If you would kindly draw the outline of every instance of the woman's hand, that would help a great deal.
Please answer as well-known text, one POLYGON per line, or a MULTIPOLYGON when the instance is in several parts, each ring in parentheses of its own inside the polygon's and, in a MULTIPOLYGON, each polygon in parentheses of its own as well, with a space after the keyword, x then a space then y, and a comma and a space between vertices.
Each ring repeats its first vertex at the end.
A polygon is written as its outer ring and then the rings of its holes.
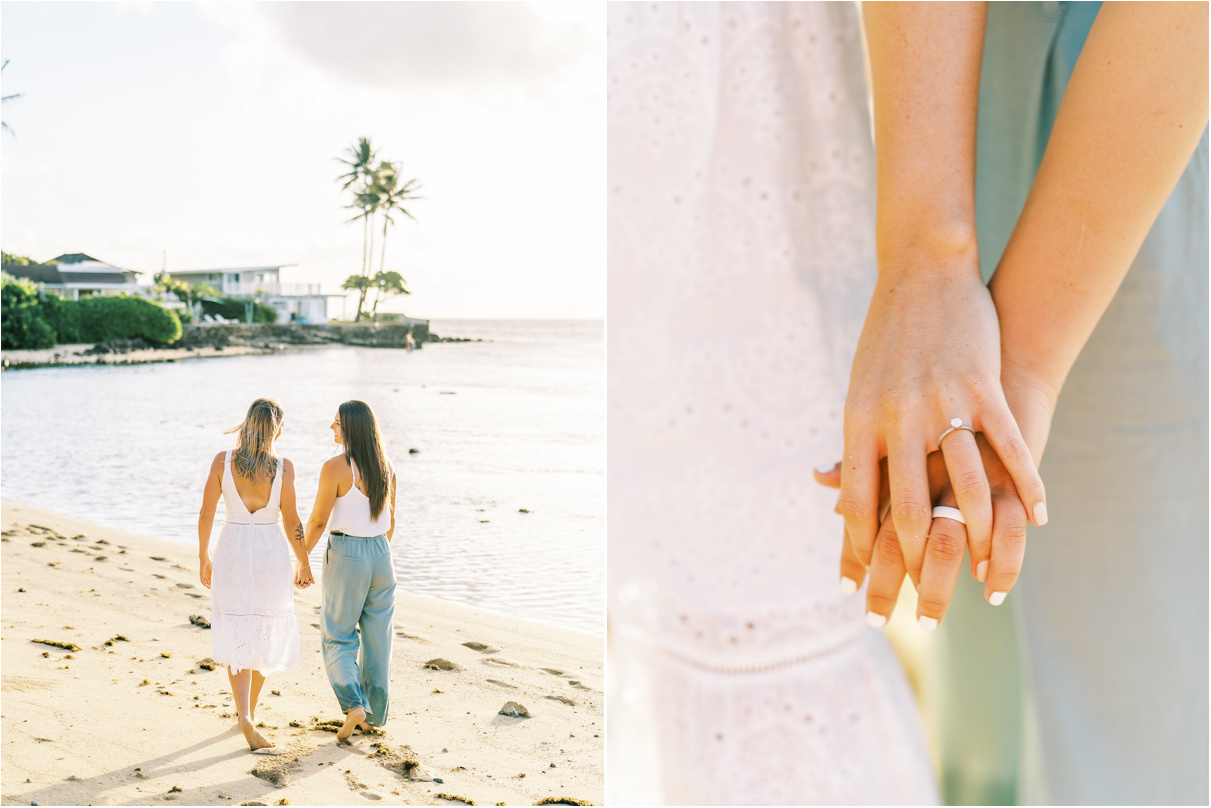
MULTIPOLYGON (((989 291, 980 279, 974 246, 953 250, 952 266, 937 270, 923 261, 881 270, 855 358, 846 406, 841 506, 854 556, 869 567, 879 526, 879 460, 887 456, 892 519, 908 574, 919 582, 927 550, 932 504, 925 457, 938 450, 938 439, 957 419, 986 437, 1016 485, 1016 492, 1037 525, 1046 522, 1043 484, 1000 385, 1001 356, 997 317, 989 291)), ((963 514, 976 562, 986 561, 993 537, 991 489, 974 432, 955 428, 940 444, 957 505, 963 514)))
POLYGON ((200 566, 199 575, 200 581, 208 590, 211 586, 212 570, 212 562, 209 557, 200 558, 200 566))
POLYGON ((296 562, 295 584, 297 588, 304 589, 308 587, 314 582, 314 577, 309 562, 305 563, 300 563, 296 562))

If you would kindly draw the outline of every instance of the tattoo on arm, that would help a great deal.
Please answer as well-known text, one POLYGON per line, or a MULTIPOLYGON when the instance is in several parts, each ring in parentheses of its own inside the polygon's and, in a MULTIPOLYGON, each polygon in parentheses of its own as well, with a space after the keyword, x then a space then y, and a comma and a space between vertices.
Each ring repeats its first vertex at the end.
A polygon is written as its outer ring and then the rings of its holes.
POLYGON ((304 530, 301 524, 296 525, 295 534, 295 540, 299 543, 300 547, 305 547, 305 535, 304 530))

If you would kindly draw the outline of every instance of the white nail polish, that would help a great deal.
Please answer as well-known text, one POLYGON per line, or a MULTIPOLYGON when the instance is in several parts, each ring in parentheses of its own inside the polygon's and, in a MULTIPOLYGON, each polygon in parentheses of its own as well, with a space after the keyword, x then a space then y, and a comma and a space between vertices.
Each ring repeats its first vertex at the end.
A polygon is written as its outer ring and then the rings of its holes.
POLYGON ((993 592, 989 597, 988 602, 994 606, 998 606, 1002 604, 1007 596, 1006 592, 997 591, 999 592, 993 592))
POLYGON ((1048 520, 1046 505, 1044 502, 1038 502, 1033 511, 1035 524, 1038 526, 1042 526, 1046 524, 1048 520))
POLYGON ((988 561, 980 561, 976 567, 976 579, 980 582, 986 582, 987 574, 989 563, 988 561))
POLYGON ((936 629, 939 620, 922 615, 918 619, 918 624, 922 629, 931 631, 936 629))
POLYGON ((835 463, 827 463, 819 465, 814 469, 821 475, 825 475, 833 471, 837 464, 835 463))
POLYGON ((842 577, 840 582, 842 591, 846 594, 853 594, 858 590, 858 585, 856 581, 847 577, 842 577))
POLYGON ((872 612, 867 612, 866 617, 869 624, 875 628, 881 628, 887 623, 887 618, 882 615, 872 612))

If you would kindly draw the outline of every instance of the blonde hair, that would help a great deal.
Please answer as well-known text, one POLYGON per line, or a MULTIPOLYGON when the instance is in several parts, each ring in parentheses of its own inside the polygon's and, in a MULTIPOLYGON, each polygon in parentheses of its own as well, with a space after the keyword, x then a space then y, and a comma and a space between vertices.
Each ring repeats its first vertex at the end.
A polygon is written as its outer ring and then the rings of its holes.
POLYGON ((273 477, 277 469, 278 459, 274 453, 274 442, 281 429, 284 418, 284 410, 277 401, 262 398, 254 401, 248 410, 243 423, 226 433, 237 433, 236 448, 232 456, 234 471, 244 478, 255 480, 264 477, 273 477))

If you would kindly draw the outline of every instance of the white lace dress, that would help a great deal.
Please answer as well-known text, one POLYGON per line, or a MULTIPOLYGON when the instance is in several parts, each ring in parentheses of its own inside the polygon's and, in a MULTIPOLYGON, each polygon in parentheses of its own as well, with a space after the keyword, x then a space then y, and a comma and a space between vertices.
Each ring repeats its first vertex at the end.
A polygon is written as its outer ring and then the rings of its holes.
POLYGON ((238 672, 244 669, 252 669, 266 675, 293 667, 298 663, 300 636, 299 627, 293 611, 293 574, 292 555, 281 523, 280 506, 283 461, 279 459, 268 503, 254 513, 249 513, 235 488, 230 450, 225 459, 222 487, 226 519, 212 553, 211 620, 214 659, 238 672))
POLYGON ((902 670, 881 633, 865 624, 862 596, 842 594, 837 567, 843 523, 832 510, 837 494, 813 482, 812 467, 840 459, 843 404, 852 357, 874 281, 874 167, 856 7, 849 3, 614 4, 608 7, 608 466, 610 701, 610 801, 712 804, 849 804, 937 802, 937 791, 914 704, 902 670))

